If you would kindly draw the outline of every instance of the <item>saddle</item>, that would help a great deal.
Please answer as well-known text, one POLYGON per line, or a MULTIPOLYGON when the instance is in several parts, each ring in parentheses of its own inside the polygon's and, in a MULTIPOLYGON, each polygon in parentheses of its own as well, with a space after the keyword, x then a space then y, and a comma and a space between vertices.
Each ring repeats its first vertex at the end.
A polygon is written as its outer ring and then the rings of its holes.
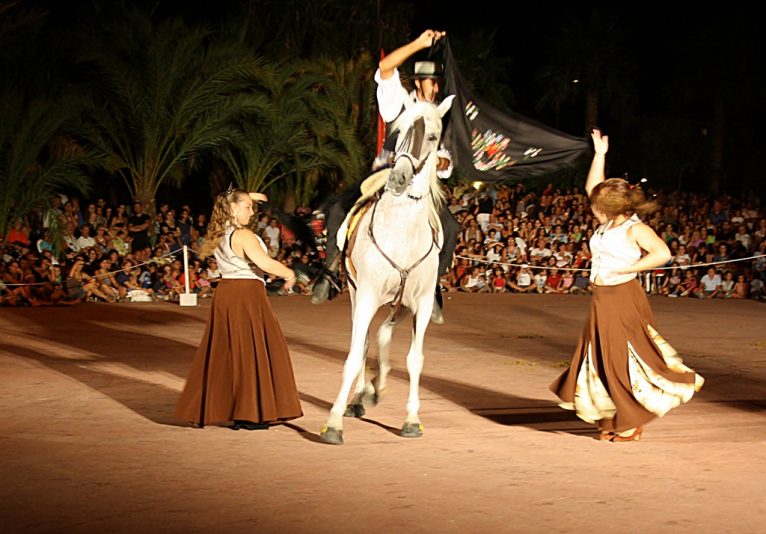
POLYGON ((338 248, 344 252, 342 257, 348 259, 349 273, 352 277, 356 277, 356 271, 350 259, 351 253, 356 240, 358 223, 371 206, 378 197, 378 193, 385 186, 392 168, 385 168, 374 173, 364 180, 360 186, 361 196, 352 207, 343 222, 338 233, 338 248))

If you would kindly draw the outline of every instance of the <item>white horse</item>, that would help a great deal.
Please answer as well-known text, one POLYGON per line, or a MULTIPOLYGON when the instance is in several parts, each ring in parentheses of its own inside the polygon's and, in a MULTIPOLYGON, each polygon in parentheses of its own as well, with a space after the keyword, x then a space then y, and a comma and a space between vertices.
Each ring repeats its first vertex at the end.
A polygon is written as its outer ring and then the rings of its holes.
MULTIPOLYGON (((436 173, 437 153, 442 131, 442 117, 450 107, 453 97, 448 97, 437 107, 426 102, 408 103, 393 125, 397 138, 393 164, 384 190, 358 221, 356 242, 344 261, 349 280, 353 324, 350 350, 343 369, 343 383, 320 436, 326 443, 343 444, 343 415, 361 417, 364 413, 363 400, 374 405, 385 388, 387 375, 390 369, 389 359, 390 343, 397 314, 401 306, 407 307, 413 314, 412 340, 406 360, 410 380, 406 419, 400 434, 406 437, 422 436, 422 427, 418 415, 420 405, 418 387, 424 358, 423 349, 424 336, 431 316, 438 273, 438 255, 443 239, 438 212, 445 198, 436 173), (385 304, 392 305, 392 311, 378 330, 378 375, 371 383, 365 383, 365 366, 369 326, 378 309, 385 304), (346 404, 354 378, 356 382, 354 398, 347 408, 346 404)), ((338 233, 339 248, 343 249, 346 227, 345 223, 338 233)))

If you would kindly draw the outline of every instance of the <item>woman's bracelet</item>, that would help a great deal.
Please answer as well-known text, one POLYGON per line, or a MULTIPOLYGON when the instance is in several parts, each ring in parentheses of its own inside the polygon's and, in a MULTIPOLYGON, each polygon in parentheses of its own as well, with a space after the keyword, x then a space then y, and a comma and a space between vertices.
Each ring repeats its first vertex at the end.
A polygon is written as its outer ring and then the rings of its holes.
POLYGON ((597 158, 601 158, 605 159, 605 154, 594 154, 594 159, 597 158))

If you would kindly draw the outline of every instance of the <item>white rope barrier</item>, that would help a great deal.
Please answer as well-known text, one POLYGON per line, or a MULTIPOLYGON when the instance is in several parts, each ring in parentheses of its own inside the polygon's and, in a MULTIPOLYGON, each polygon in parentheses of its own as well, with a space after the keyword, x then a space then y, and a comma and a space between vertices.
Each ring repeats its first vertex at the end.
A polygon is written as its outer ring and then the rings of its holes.
MULTIPOLYGON (((160 260, 174 255, 180 251, 184 250, 185 247, 183 247, 167 253, 158 257, 154 257, 144 262, 138 263, 132 266, 132 268, 139 267, 153 263, 157 263, 160 260)), ((16 283, 12 284, 8 283, 4 283, 0 281, 0 287, 18 287, 33 286, 46 285, 57 282, 53 281, 30 283, 16 283)), ((118 269, 118 270, 91 276, 91 278, 99 279, 114 275, 120 272, 124 271, 124 269, 118 269)))
MULTIPOLYGON (((537 269, 544 270, 573 271, 590 271, 590 268, 582 268, 533 265, 526 263, 521 264, 487 260, 468 256, 456 255, 455 257, 461 259, 467 259, 474 262, 511 267, 523 267, 525 266, 531 270, 537 269)), ((706 263, 698 263, 682 266, 666 266, 647 269, 647 271, 660 270, 671 270, 674 268, 685 270, 692 268, 704 267, 753 260, 766 257, 766 254, 761 254, 744 258, 740 258, 706 263)))

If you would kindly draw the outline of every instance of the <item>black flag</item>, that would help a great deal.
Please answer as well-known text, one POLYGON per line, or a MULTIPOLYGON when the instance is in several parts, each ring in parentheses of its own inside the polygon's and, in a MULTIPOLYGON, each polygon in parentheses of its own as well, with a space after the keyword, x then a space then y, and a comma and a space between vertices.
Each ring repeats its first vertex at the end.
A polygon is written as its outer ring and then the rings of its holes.
POLYGON ((456 95, 451 108, 449 121, 445 133, 445 144, 451 151, 454 164, 461 167, 471 177, 484 182, 495 182, 508 179, 522 179, 547 173, 572 163, 590 147, 585 139, 571 136, 514 113, 501 111, 472 94, 459 71, 446 37, 444 41, 445 69, 445 95, 456 95))

